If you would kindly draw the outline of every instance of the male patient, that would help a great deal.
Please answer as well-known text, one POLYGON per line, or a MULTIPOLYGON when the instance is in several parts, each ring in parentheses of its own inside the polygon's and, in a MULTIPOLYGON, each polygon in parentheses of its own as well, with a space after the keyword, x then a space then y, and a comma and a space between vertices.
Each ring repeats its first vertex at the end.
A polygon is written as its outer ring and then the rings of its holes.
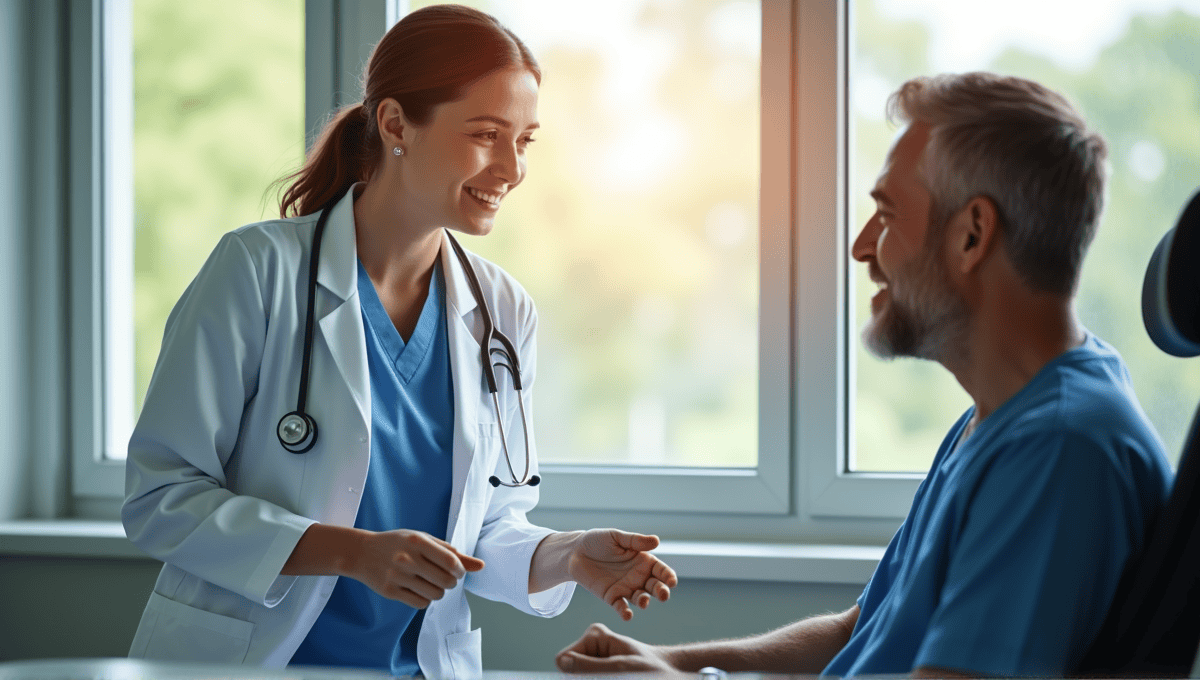
POLYGON ((556 658, 562 671, 695 670, 708 665, 729 670, 850 675, 912 673, 917 676, 1059 676, 1072 671, 1101 626, 1128 558, 1142 547, 1148 526, 1164 503, 1172 479, 1162 446, 1134 396, 1126 366, 1113 348, 1081 326, 1071 305, 1084 255, 1102 211, 1105 145, 1064 98, 1031 81, 980 73, 911 79, 889 101, 889 116, 908 125, 892 148, 871 195, 878 206, 853 245, 852 253, 879 286, 862 340, 880 357, 908 356, 937 361, 953 374, 975 402, 948 432, 904 522, 856 604, 845 612, 811 618, 747 639, 653 647, 595 625, 556 658))

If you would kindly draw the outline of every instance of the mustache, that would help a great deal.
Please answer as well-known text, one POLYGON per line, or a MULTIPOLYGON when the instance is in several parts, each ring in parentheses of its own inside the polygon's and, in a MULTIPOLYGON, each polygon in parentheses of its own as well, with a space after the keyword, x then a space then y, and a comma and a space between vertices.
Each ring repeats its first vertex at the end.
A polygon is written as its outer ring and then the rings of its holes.
POLYGON ((877 264, 874 260, 868 261, 868 273, 871 280, 876 283, 883 283, 888 281, 877 264))

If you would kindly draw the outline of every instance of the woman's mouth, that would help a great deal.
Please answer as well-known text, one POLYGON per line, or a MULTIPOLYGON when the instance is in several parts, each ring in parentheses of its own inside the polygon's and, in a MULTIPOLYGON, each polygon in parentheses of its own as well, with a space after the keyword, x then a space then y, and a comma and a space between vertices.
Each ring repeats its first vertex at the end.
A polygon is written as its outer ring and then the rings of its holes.
POLYGON ((489 193, 470 187, 465 187, 465 192, 477 203, 485 209, 494 211, 499 208, 501 199, 504 194, 496 193, 489 193))

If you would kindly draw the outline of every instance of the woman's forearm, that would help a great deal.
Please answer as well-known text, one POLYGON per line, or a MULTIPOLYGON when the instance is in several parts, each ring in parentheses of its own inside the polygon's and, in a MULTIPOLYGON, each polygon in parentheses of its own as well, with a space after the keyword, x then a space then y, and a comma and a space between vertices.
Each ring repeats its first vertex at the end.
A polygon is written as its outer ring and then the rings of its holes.
POLYGON ((364 530, 348 527, 316 523, 309 526, 294 549, 281 571, 281 575, 331 575, 344 576, 349 575, 360 551, 364 530))
POLYGON ((559 532, 548 535, 540 542, 533 555, 529 571, 528 592, 532 594, 548 590, 560 584, 572 580, 569 571, 571 558, 575 550, 577 542, 583 531, 559 532))

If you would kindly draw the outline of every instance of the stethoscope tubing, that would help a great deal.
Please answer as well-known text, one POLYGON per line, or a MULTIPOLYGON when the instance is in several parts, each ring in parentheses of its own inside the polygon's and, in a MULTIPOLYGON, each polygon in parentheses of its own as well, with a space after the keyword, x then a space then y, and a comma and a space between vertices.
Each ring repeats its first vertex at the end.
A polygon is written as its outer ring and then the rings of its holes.
MULTIPOLYGON (((529 474, 530 460, 529 430, 523 403, 522 386, 518 354, 510 340, 494 326, 493 319, 474 269, 465 251, 450 232, 445 232, 462 266, 473 296, 480 309, 484 329, 481 341, 481 364, 496 412, 502 447, 512 482, 504 482, 495 476, 488 478, 493 487, 502 485, 507 487, 534 486, 540 484, 540 476, 529 474), (519 481, 512 466, 498 398, 498 387, 495 368, 502 365, 509 373, 519 404, 526 452, 524 472, 519 481), (500 355, 500 359, 493 365, 492 354, 500 355), (492 341, 498 342, 502 347, 492 347, 492 341)), ((321 210, 314 232, 309 268, 302 362, 296 410, 285 414, 277 426, 277 435, 282 446, 291 453, 302 454, 312 449, 316 442, 318 432, 316 420, 306 412, 307 397, 314 332, 315 301, 321 246, 331 207, 327 205, 321 210)))

